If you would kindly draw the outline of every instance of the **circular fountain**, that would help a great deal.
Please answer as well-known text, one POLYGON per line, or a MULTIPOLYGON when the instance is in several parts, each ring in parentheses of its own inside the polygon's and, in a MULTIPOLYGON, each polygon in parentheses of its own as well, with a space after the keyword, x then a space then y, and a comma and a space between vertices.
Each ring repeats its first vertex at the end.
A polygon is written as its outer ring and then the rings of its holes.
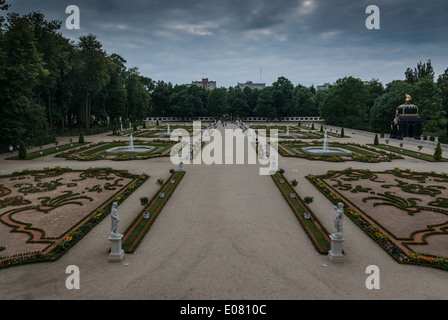
POLYGON ((329 147, 328 142, 328 138, 327 131, 325 131, 324 142, 322 147, 318 146, 302 148, 302 152, 303 151, 309 154, 316 155, 329 155, 327 156, 336 155, 340 155, 342 156, 347 155, 352 155, 352 152, 342 148, 336 147, 329 147))
POLYGON ((166 137, 170 137, 171 135, 171 133, 170 124, 167 125, 167 130, 166 132, 156 133, 155 136, 166 137))
POLYGON ((278 136, 281 137, 300 137, 304 135, 297 133, 290 133, 289 126, 287 126, 287 130, 286 133, 279 133, 278 136))
POLYGON ((150 146, 134 146, 133 140, 133 136, 131 134, 130 138, 130 142, 128 146, 125 146, 112 148, 106 151, 108 153, 112 154, 133 153, 146 153, 151 151, 156 147, 150 146))

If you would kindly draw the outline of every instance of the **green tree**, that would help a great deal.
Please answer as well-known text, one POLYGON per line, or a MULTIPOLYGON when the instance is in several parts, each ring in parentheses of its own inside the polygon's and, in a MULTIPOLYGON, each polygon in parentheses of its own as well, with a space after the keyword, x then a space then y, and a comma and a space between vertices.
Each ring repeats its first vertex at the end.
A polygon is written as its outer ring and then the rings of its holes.
POLYGON ((268 119, 271 119, 277 117, 278 115, 277 111, 274 105, 273 92, 274 91, 270 88, 266 88, 259 93, 257 99, 257 104, 253 112, 254 116, 261 117, 268 117, 268 119))
POLYGON ((155 116, 171 116, 172 114, 169 108, 169 102, 170 96, 173 91, 173 87, 171 83, 166 83, 163 81, 158 81, 155 86, 154 90, 151 94, 152 105, 151 106, 150 115, 155 116))
POLYGON ((78 46, 80 50, 82 62, 81 65, 81 77, 79 85, 84 95, 85 101, 85 126, 88 131, 91 126, 92 104, 92 100, 95 95, 99 94, 109 81, 107 70, 106 52, 102 48, 102 44, 98 41, 96 36, 91 34, 80 37, 78 46))
POLYGON ((440 142, 439 142, 435 150, 434 156, 434 160, 438 161, 442 160, 442 151, 440 142))
POLYGON ((272 85, 272 100, 273 106, 276 111, 276 115, 279 117, 294 116, 292 108, 292 98, 294 90, 294 86, 291 81, 284 77, 279 77, 272 85))
POLYGON ((43 58, 43 62, 47 71, 39 80, 39 85, 35 88, 38 104, 45 105, 46 109, 47 122, 52 132, 56 123, 62 126, 67 109, 67 105, 58 100, 57 94, 59 89, 59 85, 63 76, 70 71, 71 66, 68 60, 70 53, 69 42, 59 33, 62 23, 56 20, 47 21, 42 13, 36 12, 31 12, 24 17, 29 20, 34 32, 34 36, 36 40, 36 48, 43 58))
MULTIPOLYGON (((185 85, 176 85, 173 90, 173 92, 170 96, 169 103, 169 108, 176 116, 181 117, 193 117, 197 115, 197 108, 202 109, 202 101, 199 96, 195 96, 189 92, 189 88, 185 85)), ((201 88, 194 86, 199 89, 201 88)))
POLYGON ((18 155, 19 159, 26 159, 27 157, 27 151, 25 143, 22 141, 19 146, 18 155))
POLYGON ((363 129, 368 119, 367 107, 368 91, 361 81, 352 77, 347 77, 342 79, 338 79, 335 86, 334 86, 329 89, 321 107, 321 117, 329 124, 337 126, 342 126, 357 129, 363 129))
POLYGON ((435 76, 431 61, 432 60, 427 60, 426 64, 421 62, 421 60, 417 65, 417 67, 412 70, 411 68, 408 68, 405 73, 406 81, 411 84, 414 84, 425 78, 434 81, 434 76, 435 76))
POLYGON ((393 81, 386 86, 386 92, 380 96, 376 99, 373 106, 371 110, 370 119, 370 127, 373 131, 382 133, 386 133, 390 131, 390 125, 394 118, 396 111, 397 107, 405 102, 405 95, 411 93, 412 89, 412 85, 404 81, 393 81))
POLYGON ((245 117, 249 116, 250 114, 247 101, 246 100, 246 96, 239 86, 234 88, 230 88, 228 93, 227 94, 229 106, 230 113, 234 116, 245 117))
POLYGON ((131 121, 141 120, 145 119, 148 113, 149 106, 151 97, 140 80, 140 75, 137 68, 133 68, 128 72, 128 76, 126 81, 127 103, 127 118, 133 119, 131 121))
POLYGON ((42 56, 37 50, 35 43, 34 31, 28 19, 21 17, 17 14, 9 14, 6 28, 0 39, 0 54, 1 58, 0 65, 0 103, 1 107, 0 128, 0 134, 2 140, 17 143, 31 137, 42 135, 45 125, 45 108, 37 103, 34 91, 39 84, 39 80, 43 78, 48 72, 44 67, 42 56))
POLYGON ((124 85, 125 77, 125 72, 126 68, 125 65, 126 61, 119 55, 114 54, 109 57, 110 64, 109 73, 110 80, 104 89, 105 91, 104 98, 105 112, 110 118, 114 125, 118 126, 120 117, 124 119, 126 115, 127 95, 126 89, 124 85))
POLYGON ((315 97, 311 90, 309 88, 299 85, 294 90, 291 101, 291 116, 319 116, 319 111, 317 108, 315 97))
POLYGON ((216 88, 210 92, 208 99, 207 109, 211 116, 218 118, 222 117, 224 115, 228 115, 229 111, 229 107, 228 105, 226 89, 222 88, 216 88))
POLYGON ((257 103, 258 95, 260 91, 258 90, 253 90, 248 87, 245 87, 243 90, 247 106, 247 109, 245 113, 248 116, 252 116, 254 115, 254 111, 257 105, 257 103))
MULTIPOLYGON (((448 120, 448 70, 447 68, 443 74, 439 76, 437 83, 438 87, 441 91, 442 101, 443 110, 445 111, 445 116, 448 120)), ((448 137, 448 122, 447 120, 446 129, 446 134, 448 137)))
POLYGON ((413 103, 419 107, 419 113, 423 120, 423 127, 424 131, 428 131, 438 133, 443 130, 445 130, 447 121, 445 112, 442 105, 442 93, 432 79, 428 78, 424 78, 414 84, 411 94, 413 98, 413 103))

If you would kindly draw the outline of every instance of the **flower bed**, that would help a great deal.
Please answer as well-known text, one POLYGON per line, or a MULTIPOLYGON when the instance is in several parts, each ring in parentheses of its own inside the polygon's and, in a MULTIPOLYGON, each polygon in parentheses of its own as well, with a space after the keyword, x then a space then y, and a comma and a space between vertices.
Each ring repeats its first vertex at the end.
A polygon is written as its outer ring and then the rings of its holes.
POLYGON ((164 207, 172 195, 185 174, 185 172, 174 172, 171 176, 153 197, 145 208, 141 210, 133 221, 128 227, 124 233, 122 241, 123 250, 127 253, 131 253, 135 251, 164 207), (144 213, 150 214, 148 219, 143 218, 144 213), (164 198, 160 197, 160 193, 164 193, 164 198), (171 183, 171 179, 175 181, 175 183, 171 183))
POLYGON ((322 254, 327 254, 330 249, 330 245, 331 241, 329 237, 329 233, 312 211, 303 201, 290 184, 281 173, 278 172, 271 176, 287 202, 315 247, 322 254), (304 219, 304 212, 310 213, 310 219, 304 219), (292 192, 294 194, 294 198, 289 197, 292 192), (281 184, 280 180, 285 181, 281 184))
MULTIPOLYGON (((99 205, 92 211, 80 214, 81 218, 70 225, 59 235, 47 236, 47 229, 43 227, 34 227, 32 223, 25 223, 13 218, 13 214, 19 213, 30 210, 50 211, 69 204, 82 206, 81 199, 87 200, 91 197, 83 196, 76 196, 69 198, 60 197, 52 198, 37 198, 42 201, 46 201, 54 207, 47 207, 34 203, 23 203, 27 206, 20 207, 5 211, 0 214, 0 221, 7 226, 14 232, 26 233, 29 237, 26 243, 30 245, 37 245, 42 248, 36 251, 22 252, 0 257, 0 268, 31 263, 54 261, 60 257, 107 216, 110 212, 111 203, 116 201, 120 204, 149 178, 146 174, 138 176, 130 174, 126 171, 119 171, 108 168, 92 168, 82 171, 77 171, 67 168, 54 167, 41 171, 31 171, 27 170, 16 172, 11 175, 1 177, 6 178, 17 179, 26 176, 30 176, 36 181, 57 176, 61 176, 66 173, 79 174, 80 179, 75 182, 80 183, 88 178, 102 180, 104 184, 109 186, 108 193, 96 201, 99 205), (122 180, 123 177, 130 182, 124 185, 112 184, 105 182, 112 178, 122 180)), ((70 207, 65 207, 59 214, 71 215, 70 207)), ((47 195, 49 191, 39 191, 47 195)), ((72 182, 65 185, 73 185, 76 183, 72 182)), ((79 207, 75 207, 78 213, 79 207)))
MULTIPOLYGON (((336 191, 334 187, 330 186, 327 181, 335 181, 335 178, 344 177, 343 180, 351 182, 363 179, 377 182, 381 185, 382 181, 377 181, 379 174, 389 174, 394 176, 412 178, 421 180, 424 176, 444 182, 446 181, 446 175, 441 175, 434 173, 410 173, 410 171, 397 169, 379 173, 374 173, 368 170, 353 170, 350 168, 340 172, 330 171, 326 174, 321 176, 308 175, 306 178, 323 194, 336 206, 341 201, 345 206, 345 214, 357 225, 372 239, 382 247, 391 256, 399 263, 408 264, 414 264, 433 267, 448 270, 448 258, 426 253, 418 253, 411 249, 411 245, 421 245, 427 244, 426 239, 429 236, 436 235, 441 236, 448 233, 446 223, 434 225, 429 225, 427 229, 421 230, 414 230, 411 234, 411 239, 398 237, 389 230, 391 226, 384 223, 380 224, 362 209, 351 201, 348 198, 347 192, 351 190, 346 185, 342 185, 345 190, 345 197, 336 191), (421 236, 419 241, 410 241, 420 234, 421 236)), ((395 195, 387 202, 381 193, 377 192, 374 196, 363 197, 364 202, 376 198, 382 201, 373 205, 392 205, 409 213, 403 202, 399 196, 395 195)), ((438 208, 431 208, 423 206, 420 210, 432 211, 448 215, 448 211, 438 208)), ((372 193, 372 191, 366 189, 360 192, 372 193)), ((394 187, 398 188, 404 185, 399 183, 394 187)), ((407 199, 410 205, 414 204, 407 199)), ((341 183, 334 186, 340 187, 341 183)), ((411 217, 415 212, 410 212, 411 217)), ((382 185, 383 188, 388 185, 382 185)))
POLYGON ((134 146, 150 146, 155 148, 151 151, 143 153, 131 153, 109 154, 105 151, 117 147, 129 146, 129 142, 115 141, 111 143, 107 143, 101 142, 91 146, 62 153, 56 156, 66 158, 67 160, 88 161, 108 160, 115 161, 144 160, 162 157, 169 157, 171 148, 178 143, 172 141, 154 140, 149 142, 139 141, 138 140, 134 141, 134 146))

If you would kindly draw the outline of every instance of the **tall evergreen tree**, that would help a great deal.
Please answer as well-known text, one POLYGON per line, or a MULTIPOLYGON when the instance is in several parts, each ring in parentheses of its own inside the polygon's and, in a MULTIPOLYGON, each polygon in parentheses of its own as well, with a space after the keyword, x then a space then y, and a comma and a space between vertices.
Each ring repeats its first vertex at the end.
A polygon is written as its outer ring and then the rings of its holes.
POLYGON ((38 104, 33 90, 39 85, 39 81, 49 73, 44 67, 42 56, 37 50, 34 35, 34 31, 28 19, 13 13, 8 15, 7 23, 5 32, 1 37, 1 54, 2 58, 0 62, 0 104, 2 107, 0 121, 0 135, 5 142, 10 141, 16 143, 30 137, 42 135, 45 123, 44 108, 38 104))

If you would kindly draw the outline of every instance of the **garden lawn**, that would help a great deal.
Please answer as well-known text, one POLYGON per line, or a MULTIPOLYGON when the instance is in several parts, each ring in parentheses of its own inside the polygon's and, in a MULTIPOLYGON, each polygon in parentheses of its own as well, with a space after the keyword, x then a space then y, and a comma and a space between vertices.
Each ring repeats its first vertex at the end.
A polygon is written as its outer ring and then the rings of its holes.
POLYGON ((442 160, 435 160, 433 155, 424 154, 417 151, 413 151, 405 149, 401 149, 397 147, 392 146, 388 146, 381 144, 379 145, 368 145, 370 146, 384 150, 394 152, 399 154, 416 158, 422 160, 432 162, 447 162, 448 160, 448 159, 442 158, 442 160))
POLYGON ((17 156, 6 158, 6 160, 30 160, 61 152, 79 147, 85 145, 90 144, 88 143, 74 143, 72 144, 68 144, 57 147, 51 148, 36 152, 28 153, 26 159, 21 159, 17 156))

